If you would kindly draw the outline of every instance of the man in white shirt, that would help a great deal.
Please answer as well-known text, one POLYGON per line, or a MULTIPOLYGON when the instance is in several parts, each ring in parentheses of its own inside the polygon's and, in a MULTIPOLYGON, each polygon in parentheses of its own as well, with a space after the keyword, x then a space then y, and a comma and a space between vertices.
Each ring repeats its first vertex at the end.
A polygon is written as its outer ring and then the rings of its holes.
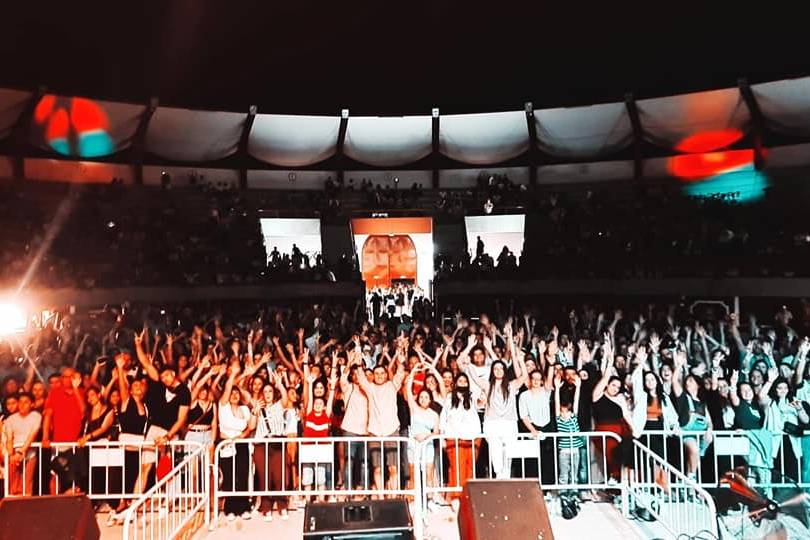
MULTIPOLYGON (((368 436, 369 403, 365 393, 360 386, 357 381, 361 379, 366 379, 363 369, 363 361, 361 353, 356 348, 349 352, 350 364, 343 368, 340 377, 340 386, 345 404, 345 413, 341 425, 341 436, 353 438, 368 436)), ((344 489, 352 489, 354 484, 353 480, 356 476, 355 471, 363 471, 365 467, 365 444, 361 442, 343 442, 345 461, 343 479, 344 489)), ((363 485, 362 489, 367 489, 368 486, 363 485)))
MULTIPOLYGON (((553 368, 550 368, 548 377, 544 384, 542 373, 538 370, 533 371, 529 377, 529 389, 520 395, 518 403, 519 416, 521 421, 521 431, 526 432, 543 439, 542 433, 555 431, 551 416, 551 393, 550 389, 553 378, 553 368)), ((555 478, 553 469, 554 461, 554 443, 552 439, 546 439, 541 442, 540 456, 542 469, 542 483, 554 483, 555 478)), ((531 478, 538 476, 537 459, 527 459, 525 465, 525 476, 531 478)))
MULTIPOLYGON (((397 369, 393 379, 389 380, 388 372, 384 366, 378 365, 373 372, 373 382, 369 382, 366 377, 358 377, 357 382, 367 397, 369 405, 368 428, 369 435, 375 437, 398 437, 400 424, 397 413, 397 395, 405 378, 404 359, 404 352, 400 349, 395 356, 393 361, 397 363, 397 369)), ((397 454, 399 446, 397 442, 376 443, 372 442, 369 449, 369 454, 371 459, 376 489, 383 489, 382 456, 383 452, 388 473, 388 479, 387 488, 393 490, 398 488, 398 480, 397 454), (385 448, 381 453, 381 446, 385 448)))
POLYGON ((10 490, 12 495, 22 495, 29 496, 33 495, 33 483, 34 475, 37 469, 37 455, 36 450, 30 448, 40 431, 42 419, 40 413, 32 410, 33 398, 29 393, 21 393, 18 398, 18 411, 5 420, 4 428, 6 441, 6 451, 9 458, 10 490))

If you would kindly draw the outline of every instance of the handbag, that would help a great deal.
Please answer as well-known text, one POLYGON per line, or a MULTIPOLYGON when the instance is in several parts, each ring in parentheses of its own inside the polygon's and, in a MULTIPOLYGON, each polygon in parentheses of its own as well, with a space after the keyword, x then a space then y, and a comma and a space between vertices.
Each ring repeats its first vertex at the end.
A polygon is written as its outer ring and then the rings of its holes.
POLYGON ((220 447, 219 452, 219 458, 233 458, 236 454, 236 448, 233 442, 228 441, 220 447))
POLYGON ((783 431, 788 435, 796 437, 800 437, 804 435, 804 430, 797 424, 790 422, 785 422, 783 426, 783 431))
POLYGON ((172 459, 168 453, 161 454, 161 456, 157 464, 155 472, 157 480, 161 480, 170 473, 173 467, 172 464, 172 459))

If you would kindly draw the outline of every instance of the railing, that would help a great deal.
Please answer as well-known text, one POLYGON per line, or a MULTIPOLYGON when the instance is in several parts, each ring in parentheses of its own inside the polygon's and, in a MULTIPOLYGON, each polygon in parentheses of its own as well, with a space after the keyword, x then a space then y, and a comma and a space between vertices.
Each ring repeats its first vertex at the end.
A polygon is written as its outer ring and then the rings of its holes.
POLYGON ((431 436, 422 443, 421 452, 423 508, 428 508, 429 499, 443 497, 458 498, 467 479, 504 477, 537 479, 544 491, 619 490, 622 494, 622 501, 626 501, 625 484, 618 478, 611 478, 608 461, 610 449, 621 444, 621 438, 613 432, 582 432, 574 434, 551 432, 536 437, 528 434, 518 434, 505 441, 497 441, 504 446, 502 456, 492 457, 497 450, 484 435, 471 438, 462 438, 445 435, 431 436))
POLYGON ((219 517, 219 499, 225 498, 225 514, 240 513, 249 509, 248 497, 268 498, 270 512, 274 502, 285 508, 290 497, 350 497, 359 496, 411 498, 416 503, 411 506, 416 532, 421 535, 422 517, 419 465, 415 464, 413 474, 405 475, 408 470, 406 458, 411 455, 411 461, 416 462, 420 454, 420 446, 415 440, 404 437, 326 437, 322 438, 277 438, 224 440, 217 445, 214 454, 214 471, 222 474, 222 481, 213 484, 213 501, 214 515, 210 526, 215 527, 219 517), (403 482, 409 475, 411 479, 407 485, 403 482))
POLYGON ((202 447, 199 443, 183 441, 173 441, 159 448, 151 442, 95 441, 82 446, 77 443, 51 443, 49 448, 45 448, 39 443, 32 444, 27 455, 18 464, 7 452, 4 461, 5 476, 4 487, 7 496, 23 496, 55 494, 70 492, 80 492, 92 499, 132 499, 140 497, 146 488, 147 476, 154 472, 155 466, 161 459, 169 459, 172 468, 189 454, 202 447), (136 489, 136 483, 140 483, 140 489, 136 489))
POLYGON ((168 540, 174 538, 195 519, 203 518, 205 523, 209 523, 210 511, 210 487, 209 448, 199 447, 186 457, 151 488, 131 504, 125 513, 123 528, 123 540, 168 540))
MULTIPOLYGON (((716 488, 723 473, 743 466, 747 469, 749 484, 769 492, 773 489, 799 487, 803 489, 810 489, 810 456, 795 457, 794 451, 786 449, 786 444, 791 444, 785 434, 774 434, 766 430, 722 430, 718 431, 645 431, 639 440, 673 466, 693 475, 694 481, 703 488, 716 488), (778 447, 773 444, 778 441, 778 447)), ((802 437, 798 437, 798 446, 802 444, 802 437)))
POLYGON ((719 539, 716 508, 714 501, 709 493, 646 446, 634 440, 634 466, 627 488, 635 504, 645 507, 658 521, 662 526, 674 536, 697 536, 702 532, 719 539))

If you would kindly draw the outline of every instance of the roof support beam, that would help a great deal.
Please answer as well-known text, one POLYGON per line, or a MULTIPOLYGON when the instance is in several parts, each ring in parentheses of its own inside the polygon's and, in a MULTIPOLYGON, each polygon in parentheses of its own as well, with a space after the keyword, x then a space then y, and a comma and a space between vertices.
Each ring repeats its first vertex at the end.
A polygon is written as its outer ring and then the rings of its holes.
POLYGON ((338 183, 342 183, 344 179, 345 166, 344 157, 344 147, 348 124, 349 118, 349 109, 342 109, 336 146, 336 161, 338 170, 336 171, 338 183))
POLYGON ((625 94, 625 104, 631 123, 633 129, 634 163, 634 180, 641 180, 643 177, 643 163, 642 154, 643 132, 637 107, 636 102, 632 93, 625 94))
POLYGON ((239 142, 237 152, 240 159, 239 178, 240 189, 247 189, 247 180, 248 146, 249 137, 257 112, 257 106, 252 104, 249 108, 248 115, 245 120, 239 142))
POLYGON ((157 97, 151 97, 146 108, 140 118, 133 140, 133 156, 134 178, 136 185, 143 185, 143 165, 145 150, 145 141, 148 125, 152 117, 158 106, 159 102, 157 97))
POLYGON ((439 181, 440 173, 438 165, 438 160, 440 145, 440 112, 439 108, 435 107, 432 110, 432 160, 433 164, 432 173, 432 189, 439 189, 439 181))
POLYGON ((538 148, 536 124, 532 102, 526 102, 524 106, 526 115, 529 143, 529 150, 528 154, 529 162, 529 181, 530 185, 536 185, 537 181, 537 169, 540 159, 538 148))
POLYGON ((763 138, 765 127, 763 116, 761 110, 746 78, 740 78, 738 81, 738 86, 742 97, 750 113, 752 122, 752 137, 754 148, 754 164, 756 170, 760 170, 764 167, 765 161, 765 157, 763 143, 763 138))
POLYGON ((47 89, 44 85, 40 85, 32 94, 11 129, 9 137, 12 142, 13 146, 16 150, 12 165, 14 179, 20 180, 24 179, 25 174, 24 169, 24 164, 23 149, 28 142, 27 137, 37 104, 46 93, 47 89))

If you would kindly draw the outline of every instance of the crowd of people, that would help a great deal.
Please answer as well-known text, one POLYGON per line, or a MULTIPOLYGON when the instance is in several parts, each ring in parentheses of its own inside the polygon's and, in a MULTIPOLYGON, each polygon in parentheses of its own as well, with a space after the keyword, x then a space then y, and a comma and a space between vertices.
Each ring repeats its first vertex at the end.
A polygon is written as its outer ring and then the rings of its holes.
MULTIPOLYGON (((367 489, 394 490, 413 481, 413 472, 399 460, 414 464, 417 457, 395 443, 366 446, 350 441, 337 445, 336 460, 328 465, 303 466, 303 446, 279 441, 291 437, 409 437, 414 444, 441 434, 446 444, 425 446, 428 485, 457 486, 475 475, 502 478, 524 475, 576 489, 576 484, 597 473, 615 483, 634 465, 629 445, 635 437, 663 456, 673 441, 683 447, 668 456, 694 478, 717 430, 745 430, 753 445, 745 458, 750 476, 761 484, 778 481, 777 474, 810 482, 810 392, 807 357, 810 343, 804 335, 810 328, 810 305, 797 318, 785 307, 764 323, 752 315, 745 322, 717 307, 695 314, 674 305, 600 311, 593 305, 567 307, 565 312, 501 305, 495 312, 433 318, 420 312, 383 314, 371 323, 361 300, 352 307, 328 304, 277 307, 242 305, 224 308, 125 306, 88 316, 63 314, 48 321, 25 341, 0 341, 0 360, 8 367, 20 356, 29 359, 2 381, 2 452, 11 495, 87 489, 88 472, 74 451, 49 450, 53 445, 104 440, 145 441, 160 450, 171 441, 183 440, 218 447, 227 519, 288 517, 291 497, 240 497, 252 485, 258 490, 348 490, 361 484, 367 489), (538 437, 540 461, 512 463, 510 447, 520 432, 538 437), (600 444, 575 434, 592 430, 615 433, 619 441, 600 444), (603 456, 606 470, 594 471, 601 460, 588 456, 603 456)), ((144 460, 128 450, 124 474, 127 492, 140 493, 150 485, 159 459, 144 460)), ((112 511, 111 523, 120 518, 128 501, 122 499, 112 511)), ((456 492, 435 500, 455 505, 456 492)))
POLYGON ((325 190, 260 190, 214 189, 207 185, 180 187, 139 187, 120 184, 84 186, 35 183, 5 184, 0 189, 0 219, 5 231, 0 246, 0 283, 13 281, 33 267, 30 284, 49 287, 96 287, 174 285, 237 285, 287 281, 327 280, 330 272, 339 280, 357 278, 353 263, 344 268, 327 267, 322 260, 310 261, 310 270, 290 265, 283 271, 268 265, 269 246, 265 246, 258 221, 263 209, 293 208, 329 219, 354 211, 414 208, 432 212, 437 222, 485 212, 527 213, 525 251, 498 262, 467 253, 442 253, 437 266, 438 279, 467 279, 521 276, 543 278, 578 277, 634 278, 685 277, 803 277, 810 266, 810 230, 802 221, 790 218, 802 212, 806 197, 803 189, 789 182, 772 185, 761 201, 745 204, 726 198, 695 198, 686 196, 679 185, 615 185, 558 191, 536 186, 516 185, 503 175, 483 175, 477 188, 431 192, 416 182, 402 189, 381 188, 364 179, 346 184, 329 181, 325 190), (370 201, 351 202, 353 195, 370 201))

